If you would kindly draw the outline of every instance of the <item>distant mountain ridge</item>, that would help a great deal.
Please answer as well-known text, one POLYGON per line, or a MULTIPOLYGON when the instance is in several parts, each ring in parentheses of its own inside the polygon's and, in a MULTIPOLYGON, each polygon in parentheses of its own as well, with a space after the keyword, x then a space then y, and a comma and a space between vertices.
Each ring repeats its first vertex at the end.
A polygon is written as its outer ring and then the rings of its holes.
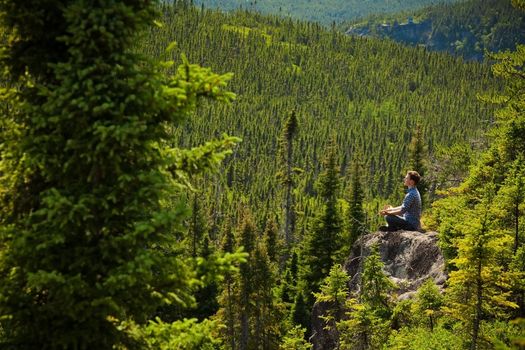
POLYGON ((458 0, 372 0, 365 1, 359 0, 320 0, 316 1, 306 0, 295 0, 291 1, 275 0, 194 0, 195 4, 213 8, 217 8, 228 11, 241 8, 268 14, 275 14, 283 16, 288 16, 297 19, 313 21, 328 25, 334 22, 338 23, 375 14, 380 14, 393 13, 401 11, 419 9, 432 4, 457 2, 458 0))
POLYGON ((517 43, 525 43, 525 16, 512 7, 510 0, 471 0, 461 3, 433 6, 410 13, 406 12, 402 14, 372 17, 360 22, 355 22, 343 28, 347 34, 385 38, 389 38, 406 44, 422 46, 435 51, 445 51, 469 60, 482 60, 485 55, 485 51, 496 52, 507 49, 514 49, 517 43))

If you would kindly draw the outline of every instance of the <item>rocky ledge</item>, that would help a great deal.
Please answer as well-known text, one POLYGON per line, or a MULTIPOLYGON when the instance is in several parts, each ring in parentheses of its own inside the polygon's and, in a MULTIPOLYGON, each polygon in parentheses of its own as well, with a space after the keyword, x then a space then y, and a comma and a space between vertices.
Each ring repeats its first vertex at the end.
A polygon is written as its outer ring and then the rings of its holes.
MULTIPOLYGON (((362 237, 354 244, 350 255, 343 266, 351 278, 349 285, 350 292, 359 292, 360 275, 364 261, 369 254, 373 245, 377 243, 384 266, 384 272, 398 285, 397 300, 411 298, 426 279, 433 278, 436 284, 442 289, 447 277, 444 270, 444 259, 438 245, 438 233, 432 232, 395 231, 397 232, 377 232, 368 234, 362 237)), ((315 304, 312 314, 312 336, 310 340, 313 344, 315 349, 332 349, 335 344, 334 335, 325 329, 325 322, 319 317, 325 313, 329 305, 315 304)))

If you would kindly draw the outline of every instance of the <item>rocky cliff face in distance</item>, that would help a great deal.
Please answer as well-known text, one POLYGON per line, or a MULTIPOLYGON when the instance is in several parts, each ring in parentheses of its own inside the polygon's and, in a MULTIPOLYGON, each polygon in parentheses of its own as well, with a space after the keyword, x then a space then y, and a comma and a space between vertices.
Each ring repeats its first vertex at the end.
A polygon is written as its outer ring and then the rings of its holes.
MULTIPOLYGON (((351 279, 349 285, 350 293, 358 293, 360 288, 359 283, 363 262, 369 254, 373 245, 378 244, 381 259, 385 265, 384 271, 398 287, 397 298, 399 300, 413 297, 420 285, 428 278, 433 278, 437 285, 442 289, 447 277, 444 270, 444 258, 438 246, 437 232, 427 232, 397 231, 395 232, 375 232, 364 236, 354 244, 352 251, 345 263, 344 267, 351 279)), ((335 335, 325 329, 325 322, 319 317, 325 314, 329 305, 315 304, 312 315, 312 335, 311 340, 315 349, 333 349, 336 344, 335 335)))

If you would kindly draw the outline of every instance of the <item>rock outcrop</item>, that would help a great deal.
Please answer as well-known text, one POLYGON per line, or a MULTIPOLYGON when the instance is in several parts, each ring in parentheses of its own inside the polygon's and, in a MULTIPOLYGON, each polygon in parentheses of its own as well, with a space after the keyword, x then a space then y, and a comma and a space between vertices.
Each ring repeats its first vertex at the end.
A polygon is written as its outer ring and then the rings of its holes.
MULTIPOLYGON (((354 244, 350 256, 346 261, 344 267, 351 279, 349 285, 350 292, 359 292, 359 284, 363 263, 374 244, 378 244, 381 259, 385 265, 384 272, 398 285, 397 299, 400 300, 412 297, 423 282, 429 278, 433 278, 436 284, 442 289, 447 277, 444 271, 444 259, 437 243, 437 232, 427 232, 397 231, 395 232, 376 232, 364 236, 354 244)), ((330 305, 324 304, 315 304, 312 314, 312 334, 311 340, 314 345, 314 349, 333 350, 336 341, 334 332, 325 329, 325 322, 319 317, 325 314, 330 305)))

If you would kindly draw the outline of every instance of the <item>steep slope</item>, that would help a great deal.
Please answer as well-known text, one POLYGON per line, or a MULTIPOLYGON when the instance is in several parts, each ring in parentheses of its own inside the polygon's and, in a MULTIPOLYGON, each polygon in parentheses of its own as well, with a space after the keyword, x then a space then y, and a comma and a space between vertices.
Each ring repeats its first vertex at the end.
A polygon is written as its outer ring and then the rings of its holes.
POLYGON ((496 52, 507 49, 513 50, 517 43, 525 43, 525 15, 511 6, 510 0, 470 0, 465 2, 454 4, 443 4, 426 8, 418 11, 386 16, 376 16, 347 25, 341 26, 349 34, 372 36, 392 39, 396 41, 412 45, 423 45, 431 50, 444 51, 470 59, 481 60, 484 56, 485 50, 496 52))
POLYGON ((297 211, 304 217, 310 216, 316 193, 314 184, 320 169, 320 160, 331 138, 338 144, 341 175, 346 176, 349 161, 359 153, 364 163, 364 182, 370 204, 372 197, 387 197, 398 192, 399 175, 407 161, 407 149, 415 124, 420 123, 431 152, 435 147, 480 137, 491 115, 491 109, 477 99, 477 95, 497 88, 498 84, 491 76, 489 66, 476 63, 464 63, 447 55, 431 53, 390 42, 349 37, 336 31, 327 31, 318 25, 242 12, 226 14, 210 10, 203 11, 180 3, 175 7, 164 7, 164 26, 151 32, 141 48, 153 56, 166 57, 165 49, 173 40, 178 44, 169 55, 180 63, 180 54, 185 53, 190 61, 210 67, 217 72, 234 72, 230 87, 239 97, 231 106, 203 106, 187 128, 174 130, 174 138, 186 146, 192 146, 226 132, 240 137, 244 140, 227 164, 225 173, 212 181, 209 197, 214 199, 222 212, 231 212, 241 198, 255 207, 262 216, 280 212, 280 188, 275 176, 278 171, 278 144, 283 122, 292 108, 297 111, 299 130, 293 164, 304 170, 297 177, 297 211))
POLYGON ((198 5, 202 4, 207 7, 218 8, 225 10, 232 10, 241 8, 268 14, 276 14, 282 16, 289 16, 296 19, 315 21, 324 24, 330 24, 335 21, 336 23, 366 16, 371 14, 390 13, 406 10, 410 10, 417 9, 432 4, 446 2, 454 2, 459 0, 444 0, 440 1, 430 0, 396 0, 392 1, 386 0, 371 0, 367 1, 353 0, 321 0, 317 1, 303 0, 284 1, 280 0, 253 0, 249 1, 241 0, 197 0, 194 2, 198 5))

